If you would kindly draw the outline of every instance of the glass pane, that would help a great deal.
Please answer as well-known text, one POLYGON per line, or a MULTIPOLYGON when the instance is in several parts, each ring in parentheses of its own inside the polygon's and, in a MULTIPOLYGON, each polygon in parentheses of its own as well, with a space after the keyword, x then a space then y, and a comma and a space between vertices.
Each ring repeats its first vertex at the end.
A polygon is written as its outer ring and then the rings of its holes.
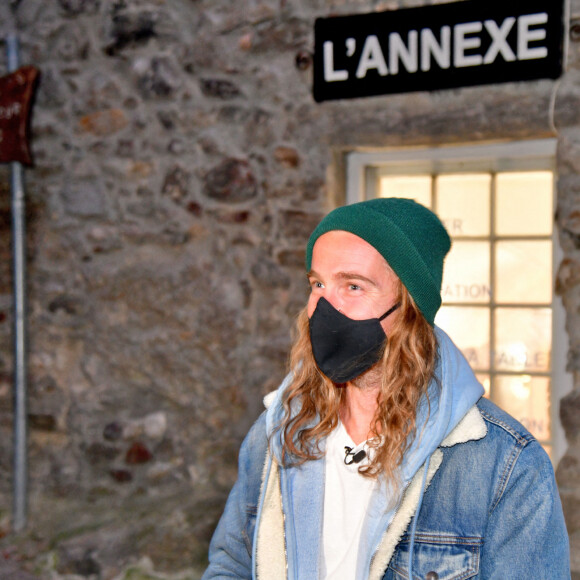
POLYGON ((430 175, 397 175, 395 176, 381 176, 379 182, 379 197, 395 197, 412 199, 431 209, 432 203, 431 195, 432 191, 432 179, 430 175))
POLYGON ((553 174, 549 171, 538 171, 536 172, 519 172, 501 173, 497 175, 496 188, 496 234, 501 235, 551 235, 553 223, 553 174))
POLYGON ((489 398, 490 394, 490 376, 487 374, 480 373, 476 373, 476 377, 477 379, 482 385, 485 391, 484 396, 485 397, 489 398))
POLYGON ((488 308, 480 307, 456 307, 442 306, 436 316, 435 323, 444 330, 461 350, 471 366, 475 369, 488 370, 490 365, 489 352, 490 319, 488 308))
POLYGON ((550 371, 552 314, 550 308, 527 309, 523 308, 497 308, 495 312, 495 367, 499 370, 524 371, 550 371))
POLYGON ((490 243, 484 242, 454 241, 450 252, 446 258, 442 286, 442 298, 444 302, 477 303, 486 303, 490 301, 490 243))
POLYGON ((552 303, 552 241, 545 241, 527 241, 497 242, 496 249, 496 282, 495 297, 497 302, 520 303, 552 303))
POLYGON ((494 387, 494 402, 512 415, 519 421, 538 439, 545 440, 550 438, 550 412, 549 381, 548 377, 532 377, 528 375, 522 375, 510 376, 500 375, 495 378, 494 387))
POLYGON ((451 236, 488 236, 490 232, 490 190, 491 176, 487 174, 456 174, 452 175, 442 175, 436 178, 437 206, 437 213, 443 222, 451 236))

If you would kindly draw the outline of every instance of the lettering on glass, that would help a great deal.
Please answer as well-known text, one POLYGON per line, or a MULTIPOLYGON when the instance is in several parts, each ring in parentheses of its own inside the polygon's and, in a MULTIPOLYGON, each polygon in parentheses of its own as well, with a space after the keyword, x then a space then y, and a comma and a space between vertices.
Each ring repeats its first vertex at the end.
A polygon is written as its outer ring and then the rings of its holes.
POLYGON ((485 3, 465 2, 318 19, 315 24, 314 96, 317 101, 423 90, 559 77, 562 73, 563 51, 563 1, 528 0, 521 3, 485 3))
POLYGON ((38 76, 38 70, 31 66, 25 66, 6 76, 0 78, 0 163, 19 162, 28 165, 32 164, 29 143, 29 120, 36 83, 38 76))
POLYGON ((453 236, 463 235, 464 233, 463 223, 463 219, 459 218, 449 218, 445 219, 441 219, 444 225, 450 235, 453 236))
POLYGON ((538 438, 541 439, 549 437, 548 425, 546 421, 538 418, 523 416, 519 416, 518 419, 522 425, 538 438))
POLYGON ((463 354, 469 363, 473 368, 478 368, 480 365, 480 363, 477 349, 472 347, 468 347, 461 350, 463 354))
POLYGON ((472 284, 445 284, 442 288, 442 296, 443 300, 450 302, 454 301, 467 300, 484 299, 489 300, 491 296, 491 290, 490 286, 485 284, 474 283, 472 284))
POLYGON ((525 370, 546 370, 550 368, 550 351, 537 351, 529 354, 523 349, 500 349, 495 354, 495 366, 502 369, 525 370))

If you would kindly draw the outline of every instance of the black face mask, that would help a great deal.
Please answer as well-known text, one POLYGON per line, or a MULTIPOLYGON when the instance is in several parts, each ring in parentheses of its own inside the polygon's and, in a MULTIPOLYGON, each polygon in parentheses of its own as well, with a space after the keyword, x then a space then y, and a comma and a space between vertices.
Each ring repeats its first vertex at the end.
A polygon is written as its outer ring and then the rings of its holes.
POLYGON ((400 303, 396 304, 379 318, 360 320, 353 320, 341 313, 330 304, 325 298, 321 297, 309 322, 310 336, 314 358, 321 371, 335 383, 345 383, 357 377, 376 363, 381 357, 386 340, 386 335, 380 323, 384 319, 399 307, 400 303))

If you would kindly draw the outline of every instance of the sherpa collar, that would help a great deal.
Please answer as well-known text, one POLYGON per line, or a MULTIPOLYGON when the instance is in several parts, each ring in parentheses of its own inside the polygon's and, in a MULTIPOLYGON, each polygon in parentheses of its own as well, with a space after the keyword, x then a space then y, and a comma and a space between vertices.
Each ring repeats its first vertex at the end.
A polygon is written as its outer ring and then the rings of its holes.
MULTIPOLYGON (((287 576, 286 549, 284 543, 284 522, 283 501, 280 484, 280 475, 277 460, 267 452, 262 481, 260 514, 257 526, 255 556, 256 560, 255 573, 258 580, 278 580, 287 576)), ((373 558, 368 580, 381 580, 397 545, 401 539, 415 513, 421 494, 421 483, 425 467, 423 466, 415 475, 405 490, 398 509, 390 525, 384 534, 373 558)), ((440 445, 444 448, 484 438, 487 432, 487 427, 477 407, 473 406, 440 445)), ((443 452, 439 448, 431 455, 426 481, 426 490, 443 461, 443 452)), ((271 404, 275 393, 271 393, 263 399, 266 406, 271 404)))

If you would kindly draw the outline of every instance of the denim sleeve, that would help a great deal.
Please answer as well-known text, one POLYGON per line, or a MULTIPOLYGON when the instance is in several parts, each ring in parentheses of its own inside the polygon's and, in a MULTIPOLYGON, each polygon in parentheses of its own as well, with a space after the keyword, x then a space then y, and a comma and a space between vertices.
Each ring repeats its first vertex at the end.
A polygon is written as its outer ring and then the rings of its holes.
POLYGON ((267 447, 267 439, 265 431, 265 414, 263 414, 252 427, 242 444, 239 455, 237 480, 229 495, 224 511, 212 538, 209 550, 209 565, 201 579, 203 580, 227 578, 252 579, 252 542, 260 490, 262 473, 267 447))
POLYGON ((551 463, 547 455, 538 443, 534 440, 523 446, 515 445, 499 486, 488 522, 483 549, 480 573, 485 580, 529 580, 570 580, 569 543, 560 500, 551 463))

